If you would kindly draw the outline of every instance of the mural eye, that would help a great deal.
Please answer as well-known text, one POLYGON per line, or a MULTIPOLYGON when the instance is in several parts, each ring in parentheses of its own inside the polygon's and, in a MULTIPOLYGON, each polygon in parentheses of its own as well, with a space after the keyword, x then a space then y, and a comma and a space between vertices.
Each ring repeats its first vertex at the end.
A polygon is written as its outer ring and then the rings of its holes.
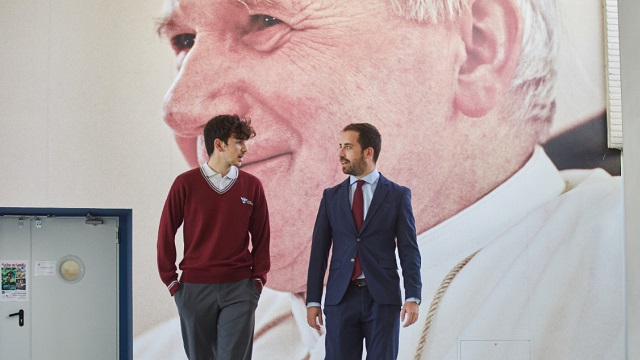
POLYGON ((292 29, 287 23, 273 16, 262 14, 249 15, 248 20, 243 29, 242 40, 244 44, 260 52, 271 52, 276 50, 283 46, 288 40, 291 33, 292 29))
POLYGON ((254 31, 261 31, 267 28, 274 26, 283 22, 277 18, 268 15, 260 14, 250 16, 251 29, 254 31))
POLYGON ((178 52, 188 50, 194 46, 195 42, 196 34, 184 33, 186 34, 181 34, 174 36, 171 40, 172 45, 175 51, 178 52))

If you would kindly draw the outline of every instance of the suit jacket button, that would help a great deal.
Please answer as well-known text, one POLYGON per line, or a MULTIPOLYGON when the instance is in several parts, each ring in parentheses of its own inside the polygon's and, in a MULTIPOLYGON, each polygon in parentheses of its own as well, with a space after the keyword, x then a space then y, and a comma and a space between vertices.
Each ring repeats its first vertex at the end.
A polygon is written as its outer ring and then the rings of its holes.
POLYGON ((357 238, 357 242, 360 242, 362 240, 359 238, 357 238))
POLYGON ((353 259, 352 257, 351 262, 354 263, 355 261, 354 257, 353 259))

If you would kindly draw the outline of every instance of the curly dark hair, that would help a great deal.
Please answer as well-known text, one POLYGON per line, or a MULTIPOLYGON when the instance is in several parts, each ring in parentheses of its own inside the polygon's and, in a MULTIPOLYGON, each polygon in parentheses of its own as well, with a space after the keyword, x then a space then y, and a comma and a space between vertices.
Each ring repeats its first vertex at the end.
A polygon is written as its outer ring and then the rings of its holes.
POLYGON ((251 125, 251 119, 247 117, 243 118, 235 114, 233 115, 217 115, 207 122, 204 128, 204 140, 206 149, 209 156, 211 156, 214 150, 214 143, 215 139, 219 139, 228 145, 228 139, 233 136, 235 138, 241 140, 247 140, 257 135, 251 125))

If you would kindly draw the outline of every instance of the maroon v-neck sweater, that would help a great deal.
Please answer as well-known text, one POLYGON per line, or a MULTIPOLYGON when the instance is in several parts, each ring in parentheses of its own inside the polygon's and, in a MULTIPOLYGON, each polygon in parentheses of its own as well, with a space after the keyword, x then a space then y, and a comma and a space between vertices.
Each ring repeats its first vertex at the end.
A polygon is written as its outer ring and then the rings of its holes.
POLYGON ((184 282, 213 284, 233 282, 248 278, 260 278, 265 284, 266 275, 270 268, 270 256, 269 252, 270 232, 267 203, 262 185, 258 178, 241 170, 233 184, 225 188, 222 193, 213 187, 201 172, 200 167, 178 175, 169 192, 161 217, 158 235, 157 254, 160 276, 172 294, 179 288, 171 284, 178 280, 176 261, 175 234, 182 224, 184 243, 184 256, 178 267, 182 270, 180 281, 184 282))

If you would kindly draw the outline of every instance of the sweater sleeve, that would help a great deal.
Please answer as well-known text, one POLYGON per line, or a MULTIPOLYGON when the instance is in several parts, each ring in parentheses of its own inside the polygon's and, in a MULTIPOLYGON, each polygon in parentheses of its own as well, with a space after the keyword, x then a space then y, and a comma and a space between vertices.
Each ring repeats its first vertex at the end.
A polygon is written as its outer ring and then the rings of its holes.
POLYGON ((263 286, 267 282, 267 274, 270 269, 270 228, 268 207, 263 187, 259 180, 256 179, 258 183, 257 185, 254 209, 252 213, 249 225, 249 231, 251 235, 253 264, 252 277, 261 279, 263 286))
POLYGON ((157 251, 157 260, 160 277, 163 282, 167 287, 172 296, 179 288, 176 261, 175 234, 183 222, 184 210, 184 204, 186 193, 186 187, 180 182, 178 177, 173 184, 167 197, 162 213, 158 232, 157 251))

